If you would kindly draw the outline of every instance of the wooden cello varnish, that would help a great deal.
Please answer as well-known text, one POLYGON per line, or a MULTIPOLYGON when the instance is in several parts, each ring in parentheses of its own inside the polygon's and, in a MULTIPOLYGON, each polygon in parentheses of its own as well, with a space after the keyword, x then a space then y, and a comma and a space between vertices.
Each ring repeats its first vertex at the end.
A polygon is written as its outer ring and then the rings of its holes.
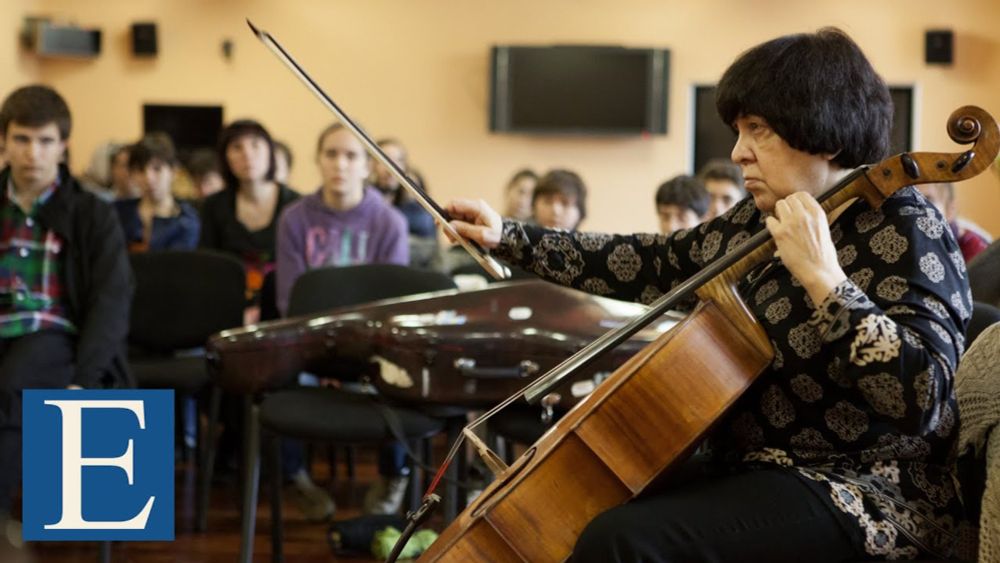
MULTIPOLYGON (((709 428, 770 362, 773 352, 766 336, 738 298, 704 299, 693 314, 627 362, 504 473, 454 522, 423 556, 420 561, 462 562, 479 561, 545 562, 566 560, 584 527, 598 514, 634 497, 695 446, 709 428)), ((702 293, 731 290, 721 282, 704 286, 702 293)))

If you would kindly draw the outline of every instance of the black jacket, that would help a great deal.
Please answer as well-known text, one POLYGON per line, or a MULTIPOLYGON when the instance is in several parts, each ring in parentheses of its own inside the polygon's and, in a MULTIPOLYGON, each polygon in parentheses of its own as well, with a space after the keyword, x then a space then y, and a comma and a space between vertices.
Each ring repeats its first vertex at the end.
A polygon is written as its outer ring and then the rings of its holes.
MULTIPOLYGON (((39 210, 39 224, 59 235, 65 243, 61 259, 61 280, 63 284, 63 301, 67 315, 77 328, 75 373, 73 383, 86 388, 129 387, 134 385, 127 368, 126 349, 130 309, 134 285, 123 236, 114 208, 83 189, 67 168, 60 166, 60 186, 39 210)), ((10 168, 0 171, 0 203, 6 203, 10 168)))

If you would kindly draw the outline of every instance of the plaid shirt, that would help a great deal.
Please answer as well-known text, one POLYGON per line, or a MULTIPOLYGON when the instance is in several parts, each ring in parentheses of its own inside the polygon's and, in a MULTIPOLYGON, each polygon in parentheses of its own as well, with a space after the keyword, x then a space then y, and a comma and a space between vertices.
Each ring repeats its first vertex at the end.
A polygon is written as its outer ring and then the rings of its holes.
POLYGON ((8 183, 6 198, 0 202, 0 338, 14 338, 46 329, 56 329, 76 333, 76 328, 67 317, 61 300, 62 290, 60 272, 61 266, 59 258, 64 241, 52 231, 43 229, 38 220, 39 210, 58 188, 58 179, 35 202, 27 215, 15 202, 15 192, 12 180, 8 183))

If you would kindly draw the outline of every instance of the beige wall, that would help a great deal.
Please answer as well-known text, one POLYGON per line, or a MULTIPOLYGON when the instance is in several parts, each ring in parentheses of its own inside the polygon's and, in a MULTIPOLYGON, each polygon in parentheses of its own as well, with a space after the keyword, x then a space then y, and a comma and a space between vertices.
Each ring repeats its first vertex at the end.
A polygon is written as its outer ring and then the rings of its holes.
MULTIPOLYGON (((15 2, 15 7, 68 18, 104 29, 105 52, 95 61, 16 60, 14 76, 5 75, 0 86, 36 76, 60 89, 68 97, 78 122, 72 143, 78 168, 98 143, 108 138, 129 139, 140 134, 142 102, 225 104, 227 119, 250 115, 263 121, 277 137, 289 141, 297 157, 292 183, 302 191, 313 191, 318 178, 311 160, 316 134, 332 118, 250 34, 242 18, 249 17, 276 36, 373 136, 397 136, 410 146, 413 161, 426 174, 432 193, 443 201, 458 196, 480 197, 497 204, 505 180, 515 168, 565 166, 579 171, 591 189, 589 229, 619 231, 656 229, 651 197, 659 181, 686 170, 690 157, 691 86, 715 82, 739 51, 777 35, 837 24, 854 36, 889 83, 917 86, 916 150, 957 150, 944 133, 945 117, 959 105, 973 102, 1000 116, 1000 1, 966 0, 944 5, 927 0, 777 0, 737 1, 591 0, 423 1, 387 0, 175 0, 117 1, 39 0, 15 2), (671 48, 669 135, 650 139, 546 137, 489 134, 487 118, 489 46, 498 43, 601 43, 671 48), (923 30, 942 27, 956 31, 957 63, 948 69, 923 64, 923 30), (129 24, 146 19, 158 22, 161 54, 153 60, 139 60, 128 54, 129 24), (223 60, 219 44, 227 37, 236 42, 232 61, 223 60)), ((1000 236, 1000 184, 996 176, 984 175, 959 187, 962 212, 1000 236)), ((7 2, 4 17, 7 38, 23 16, 7 2)), ((13 54, 0 50, 0 63, 13 54)))
POLYGON ((21 48, 19 36, 21 29, 22 15, 29 13, 35 13, 38 2, 34 0, 6 0, 0 13, 0 28, 5 37, 0 43, 0 97, 14 88, 39 79, 38 65, 36 59, 25 54, 21 48))

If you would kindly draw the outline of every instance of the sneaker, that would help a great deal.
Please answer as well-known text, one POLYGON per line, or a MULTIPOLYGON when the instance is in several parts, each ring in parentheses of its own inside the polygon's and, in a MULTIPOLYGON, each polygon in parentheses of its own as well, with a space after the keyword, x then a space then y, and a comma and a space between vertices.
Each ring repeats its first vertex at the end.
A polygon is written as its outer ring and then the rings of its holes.
POLYGON ((378 480, 369 487, 363 502, 363 510, 365 514, 396 514, 400 512, 409 480, 409 476, 400 476, 388 478, 380 476, 378 480))
POLYGON ((309 522, 323 522, 331 518, 335 510, 335 505, 333 500, 327 492, 315 484, 304 470, 300 470, 291 479, 290 497, 293 502, 309 522))

